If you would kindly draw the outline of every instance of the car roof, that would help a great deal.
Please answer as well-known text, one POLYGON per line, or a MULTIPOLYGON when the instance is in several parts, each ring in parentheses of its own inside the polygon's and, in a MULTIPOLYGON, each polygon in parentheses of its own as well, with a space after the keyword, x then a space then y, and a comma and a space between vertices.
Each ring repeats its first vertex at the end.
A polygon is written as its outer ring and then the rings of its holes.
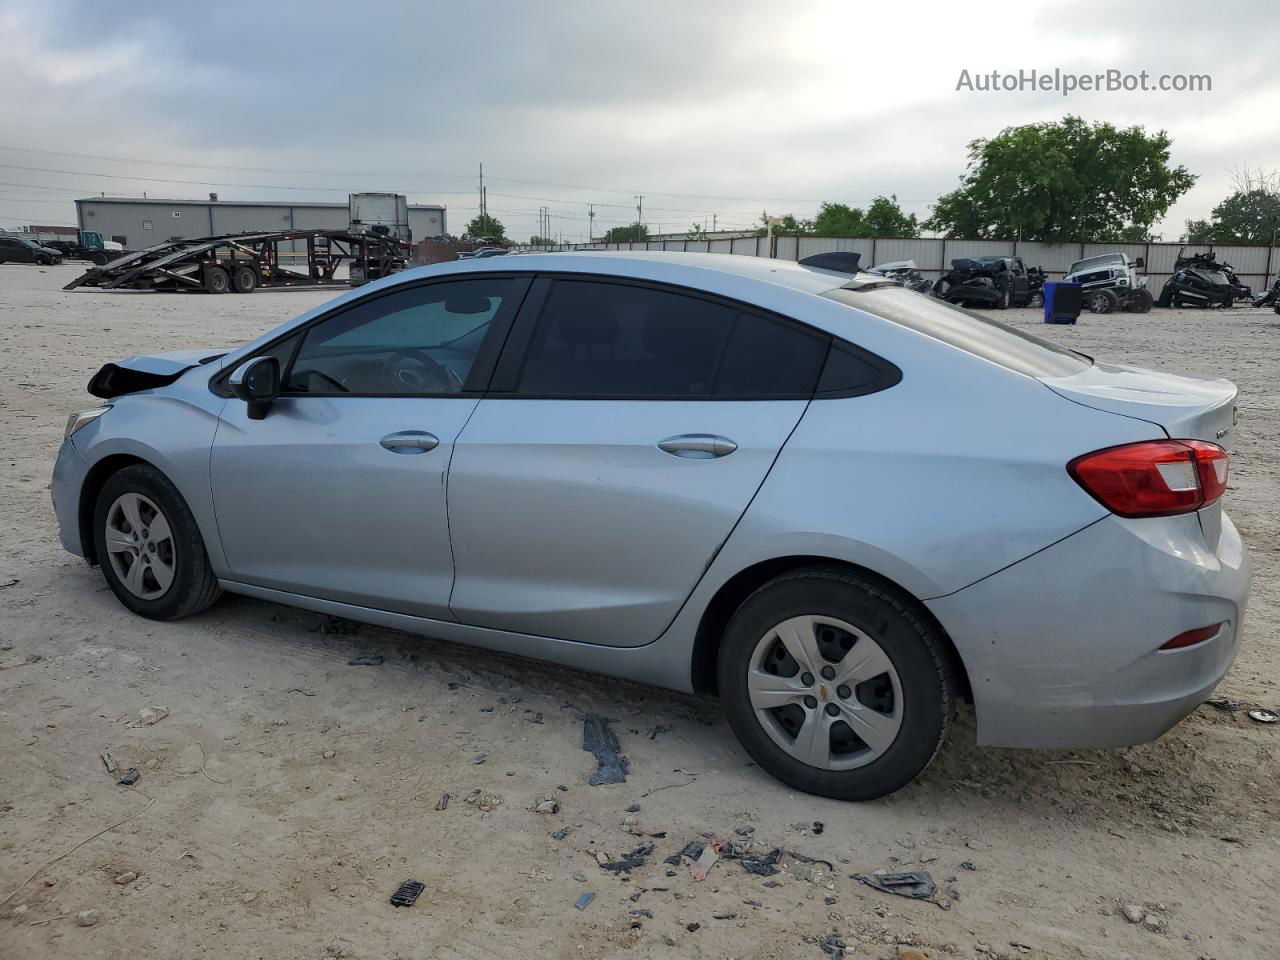
POLYGON ((411 269, 395 275, 401 282, 438 274, 505 271, 562 272, 611 275, 621 278, 648 279, 696 287, 720 287, 726 280, 739 279, 774 285, 809 294, 821 294, 847 283, 851 278, 849 274, 803 266, 795 262, 757 256, 667 251, 585 251, 511 254, 498 258, 460 260, 411 269))

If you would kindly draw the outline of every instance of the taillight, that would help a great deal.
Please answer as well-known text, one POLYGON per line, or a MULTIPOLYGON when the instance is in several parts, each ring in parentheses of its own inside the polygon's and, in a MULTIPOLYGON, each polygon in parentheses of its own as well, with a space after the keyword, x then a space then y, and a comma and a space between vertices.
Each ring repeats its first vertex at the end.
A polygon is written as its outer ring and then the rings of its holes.
POLYGON ((1216 444, 1198 440, 1167 440, 1141 442, 1105 449, 1076 458, 1067 465, 1068 472, 1085 490, 1112 512, 1123 517, 1166 516, 1192 512, 1217 501, 1226 490, 1228 473, 1228 452, 1216 444))
POLYGON ((1162 650, 1175 650, 1197 645, 1218 635, 1224 624, 1220 622, 1209 626, 1193 629, 1180 634, 1168 641, 1159 648, 1162 650))

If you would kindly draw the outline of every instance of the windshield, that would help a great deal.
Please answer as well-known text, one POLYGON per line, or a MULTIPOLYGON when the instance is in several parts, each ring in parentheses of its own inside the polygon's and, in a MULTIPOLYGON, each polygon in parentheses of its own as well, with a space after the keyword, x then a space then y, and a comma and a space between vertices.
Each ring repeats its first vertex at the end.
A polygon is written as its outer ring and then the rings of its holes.
POLYGON ((1071 376, 1092 366, 1090 358, 1018 329, 948 303, 896 286, 869 286, 859 290, 839 288, 827 292, 822 296, 884 318, 1022 374, 1038 378, 1071 376))
POLYGON ((1106 265, 1124 264, 1124 257, 1120 254, 1108 254, 1080 260, 1072 263, 1068 270, 1068 274, 1073 274, 1085 269, 1089 269, 1106 265))

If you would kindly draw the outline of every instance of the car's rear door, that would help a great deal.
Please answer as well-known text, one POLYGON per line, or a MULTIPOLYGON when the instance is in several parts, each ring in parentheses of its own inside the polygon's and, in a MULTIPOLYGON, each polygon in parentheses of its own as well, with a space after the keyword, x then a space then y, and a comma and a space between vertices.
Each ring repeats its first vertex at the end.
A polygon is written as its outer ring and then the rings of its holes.
POLYGON ((393 288, 356 300, 262 351, 279 356, 285 369, 284 391, 262 420, 249 419, 246 404, 232 399, 226 404, 211 453, 211 479, 218 529, 234 581, 376 608, 446 619, 453 571, 445 503, 445 477, 455 438, 473 411, 529 281, 523 277, 483 275, 393 288))
POLYGON ((491 386, 457 440, 447 486, 456 574, 450 609, 464 623, 597 644, 631 646, 652 642, 666 628, 742 515, 808 404, 830 339, 798 324, 681 289, 601 278, 562 277, 537 279, 508 341, 491 386))

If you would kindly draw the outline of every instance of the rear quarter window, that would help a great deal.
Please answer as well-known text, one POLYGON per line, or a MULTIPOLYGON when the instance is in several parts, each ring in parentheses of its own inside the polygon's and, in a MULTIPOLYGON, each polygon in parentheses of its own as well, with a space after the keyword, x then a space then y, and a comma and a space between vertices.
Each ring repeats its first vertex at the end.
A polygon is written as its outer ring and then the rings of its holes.
POLYGON ((877 287, 869 290, 835 289, 823 294, 827 298, 889 320, 1024 375, 1041 378, 1070 376, 1089 368, 1093 363, 1088 357, 982 315, 900 287, 877 287))

